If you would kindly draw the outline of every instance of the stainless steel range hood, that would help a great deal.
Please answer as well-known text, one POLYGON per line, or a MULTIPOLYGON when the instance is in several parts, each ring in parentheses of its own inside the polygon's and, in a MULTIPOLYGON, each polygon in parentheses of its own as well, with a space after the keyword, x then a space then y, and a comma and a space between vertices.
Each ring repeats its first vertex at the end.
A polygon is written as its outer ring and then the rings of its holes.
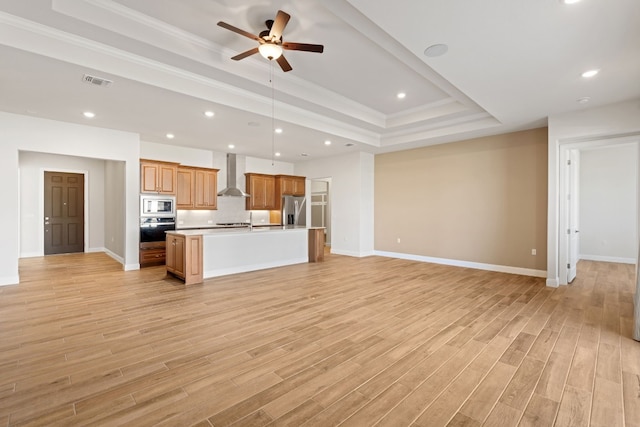
POLYGON ((227 187, 218 193, 218 196, 250 197, 250 195, 245 192, 238 187, 236 182, 237 180, 237 163, 236 154, 232 153, 227 153, 227 187))

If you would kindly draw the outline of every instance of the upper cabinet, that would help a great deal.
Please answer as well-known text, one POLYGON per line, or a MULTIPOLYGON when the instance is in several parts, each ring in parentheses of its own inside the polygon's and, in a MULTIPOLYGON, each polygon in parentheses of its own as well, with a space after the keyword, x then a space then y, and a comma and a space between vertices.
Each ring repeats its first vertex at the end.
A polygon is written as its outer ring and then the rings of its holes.
POLYGON ((298 176, 282 175, 276 175, 276 189, 280 196, 286 195, 299 196, 305 196, 305 177, 298 176))
POLYGON ((194 209, 217 209, 217 169, 196 169, 195 172, 194 209))
POLYGON ((250 195, 246 202, 246 210, 279 210, 282 206, 282 196, 286 195, 301 196, 305 196, 305 177, 285 175, 272 175, 253 173, 246 173, 246 188, 250 195))
POLYGON ((194 205, 194 192, 195 188, 194 184, 195 178, 195 170, 192 168, 179 166, 177 170, 177 194, 176 201, 177 209, 193 209, 194 205))
POLYGON ((218 169, 212 169, 179 166, 177 173, 177 209, 205 209, 212 210, 217 209, 217 177, 218 169))
POLYGON ((153 193, 171 195, 176 195, 177 191, 177 163, 164 162, 141 159, 140 163, 141 173, 141 193, 153 193))
POLYGON ((246 187, 250 195, 246 200, 246 210, 272 210, 276 209, 275 190, 275 176, 271 175, 250 173, 246 173, 246 187))

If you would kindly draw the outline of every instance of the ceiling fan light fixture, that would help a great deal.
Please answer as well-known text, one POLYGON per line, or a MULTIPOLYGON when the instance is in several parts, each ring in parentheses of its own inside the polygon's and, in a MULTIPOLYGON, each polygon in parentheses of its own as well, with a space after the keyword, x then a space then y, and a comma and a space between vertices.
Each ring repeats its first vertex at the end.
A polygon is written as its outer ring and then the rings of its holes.
POLYGON ((283 50, 281 46, 276 44, 270 43, 262 43, 258 48, 260 54, 266 59, 271 60, 278 59, 282 54, 283 50))

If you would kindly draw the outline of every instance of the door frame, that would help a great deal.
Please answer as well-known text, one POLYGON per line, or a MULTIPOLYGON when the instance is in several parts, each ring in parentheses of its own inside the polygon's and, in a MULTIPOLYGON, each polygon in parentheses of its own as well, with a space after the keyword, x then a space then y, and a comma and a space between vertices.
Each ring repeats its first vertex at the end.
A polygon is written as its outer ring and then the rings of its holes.
POLYGON ((38 210, 40 213, 40 219, 38 223, 38 248, 39 256, 44 256, 44 187, 45 185, 44 172, 51 172, 81 174, 84 176, 84 195, 83 193, 84 213, 83 223, 84 231, 84 236, 83 249, 85 253, 89 251, 89 203, 89 170, 83 170, 65 169, 56 167, 48 168, 43 166, 40 170, 40 173, 38 183, 38 210))
MULTIPOLYGON (((309 182, 318 181, 327 182, 326 210, 325 223, 325 239, 326 237, 325 245, 331 248, 332 228, 332 220, 331 222, 332 214, 331 198, 332 192, 332 177, 327 177, 323 178, 311 178, 309 182)), ((308 224, 311 224, 311 204, 312 206, 311 198, 312 196, 311 185, 310 183, 308 194, 307 211, 308 224)))
POLYGON ((567 268, 567 283, 571 283, 575 278, 577 274, 577 264, 580 259, 579 233, 580 215, 579 202, 580 192, 580 149, 574 149, 566 150, 567 159, 561 158, 562 164, 566 166, 567 191, 568 195, 567 200, 567 231, 566 235, 567 241, 567 263, 570 267, 567 268))
MULTIPOLYGON (((561 141, 559 145, 558 204, 558 213, 559 211, 557 232, 558 242, 558 277, 559 285, 567 285, 567 280, 569 272, 567 266, 569 255, 569 242, 566 231, 569 227, 568 219, 569 211, 569 185, 568 181, 569 173, 568 167, 566 162, 569 158, 569 152, 574 149, 578 150, 583 149, 614 147, 634 143, 638 144, 640 152, 640 140, 637 134, 631 136, 590 138, 561 141)), ((637 230, 636 243, 640 238, 640 230, 637 230)), ((637 200, 640 204, 640 193, 637 200)), ((638 171, 640 171, 640 162, 639 160, 638 171)), ((640 216, 640 209, 638 213, 640 216)))

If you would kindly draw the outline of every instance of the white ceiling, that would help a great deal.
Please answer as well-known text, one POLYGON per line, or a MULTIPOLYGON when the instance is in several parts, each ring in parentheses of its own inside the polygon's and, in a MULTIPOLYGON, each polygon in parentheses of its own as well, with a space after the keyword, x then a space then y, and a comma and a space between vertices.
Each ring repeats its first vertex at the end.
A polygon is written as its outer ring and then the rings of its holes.
POLYGON ((227 0, 0 0, 0 110, 9 112, 140 133, 142 140, 225 152, 234 143, 236 153, 270 159, 274 150, 282 153, 280 160, 294 162, 359 150, 380 153, 547 125, 547 116, 640 97, 640 0, 585 0, 569 6, 557 0, 396 0, 392 2, 376 0, 239 1, 227 0), (220 20, 255 34, 265 29, 264 20, 273 19, 280 8, 292 16, 283 34, 286 41, 324 44, 324 54, 289 51, 284 52, 294 71, 285 73, 258 55, 234 62, 229 57, 254 47, 256 42, 215 25, 220 20), (425 47, 442 42, 450 48, 444 56, 431 58, 424 55, 425 47), (84 73, 113 80, 111 87, 99 87, 82 82, 84 73), (592 80, 581 77, 581 72, 594 68, 602 70, 592 80), (81 114, 89 109, 97 115, 89 121, 81 114), (285 132, 273 136, 272 121, 285 132), (204 110, 215 111, 215 118, 204 118, 204 110), (395 97, 400 90, 408 94, 402 101, 395 97), (577 99, 590 96, 588 104, 578 104, 577 99), (176 135, 172 141, 164 136, 169 132, 176 135))

